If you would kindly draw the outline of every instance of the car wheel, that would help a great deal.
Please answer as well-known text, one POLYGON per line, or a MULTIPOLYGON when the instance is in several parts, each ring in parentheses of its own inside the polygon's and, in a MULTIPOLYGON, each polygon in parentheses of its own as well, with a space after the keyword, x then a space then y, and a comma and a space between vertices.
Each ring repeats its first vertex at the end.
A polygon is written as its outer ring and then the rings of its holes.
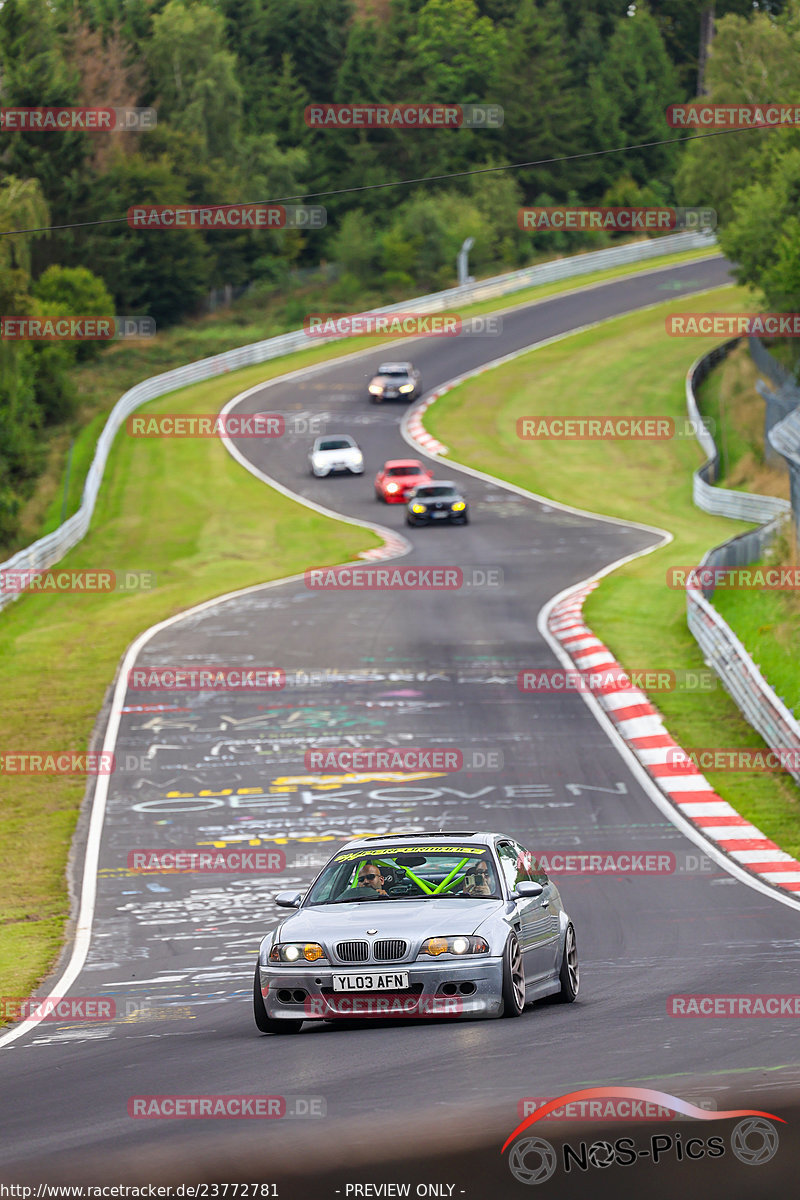
POLYGON ((417 523, 409 517, 406 517, 406 522, 405 522, 408 527, 414 527, 417 523))
POLYGON ((572 1003, 578 995, 580 982, 578 958, 574 929, 571 923, 567 927, 565 938, 565 945, 559 977, 562 989, 555 999, 565 1003, 572 1003))
POLYGON ((523 1011, 525 1000, 525 982, 522 955, 518 939, 512 934, 506 944, 503 957, 503 975, 502 992, 503 1006, 502 1015, 506 1017, 519 1017, 523 1011))
POLYGON ((255 972, 253 998, 255 1023, 260 1032, 276 1034, 294 1034, 299 1032, 303 1024, 303 1020, 276 1020, 268 1016, 260 988, 259 971, 257 967, 255 972))
POLYGON ((382 501, 386 502, 384 497, 381 492, 376 489, 375 492, 375 500, 379 502, 382 501))

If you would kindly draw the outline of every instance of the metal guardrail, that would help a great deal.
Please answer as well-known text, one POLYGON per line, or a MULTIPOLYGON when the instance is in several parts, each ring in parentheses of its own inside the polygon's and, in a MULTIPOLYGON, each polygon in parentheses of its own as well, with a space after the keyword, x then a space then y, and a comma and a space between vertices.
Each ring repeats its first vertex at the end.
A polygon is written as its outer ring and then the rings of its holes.
MULTIPOLYGON (((714 589, 690 584, 686 588, 688 626, 699 646, 706 662, 716 673, 745 718, 757 731, 771 749, 799 750, 800 746, 800 723, 769 685, 741 642, 709 601, 714 589)), ((735 339, 716 348, 696 361, 687 373, 686 390, 688 412, 698 431, 698 441, 710 458, 694 475, 694 499, 699 508, 713 514, 764 522, 759 528, 733 538, 710 550, 702 559, 701 566, 740 566, 758 560, 791 510, 788 502, 775 497, 757 496, 711 486, 710 480, 718 476, 718 450, 700 415, 694 390, 715 364, 725 358, 739 339, 735 339)), ((789 765, 788 772, 800 785, 800 769, 789 765)))
POLYGON ((759 523, 767 522, 790 511, 790 503, 780 498, 715 487, 714 482, 719 476, 719 455, 716 444, 699 411, 695 391, 713 368, 728 355, 740 339, 732 339, 702 356, 691 365, 686 377, 686 399, 689 418, 694 424, 701 447, 708 456, 707 460, 693 475, 693 499, 697 507, 710 514, 759 523))
MULTIPOLYGON (((42 570, 52 566, 84 538, 89 528, 113 439, 127 418, 141 406, 182 387, 277 358, 309 346, 309 339, 304 330, 297 330, 204 359, 147 379, 125 392, 110 413, 99 439, 85 483, 80 506, 76 513, 55 530, 0 564, 0 572, 42 570)), ((706 234, 682 233, 639 243, 607 249, 536 265, 486 280, 370 310, 374 313, 446 311, 455 303, 468 304, 513 293, 529 287, 692 249, 713 248, 716 239, 706 234)), ((0 610, 24 592, 0 590, 0 610)), ((330 337, 313 339, 315 345, 342 339, 330 337)))

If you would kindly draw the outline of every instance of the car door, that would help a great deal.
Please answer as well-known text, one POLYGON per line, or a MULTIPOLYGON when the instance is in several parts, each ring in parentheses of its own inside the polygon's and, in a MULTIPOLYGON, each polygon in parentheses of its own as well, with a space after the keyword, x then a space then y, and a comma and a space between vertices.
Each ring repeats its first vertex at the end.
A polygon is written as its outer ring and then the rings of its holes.
POLYGON ((541 884, 544 890, 539 902, 543 913, 547 916, 548 923, 546 941, 548 947, 546 957, 549 971, 554 971, 559 964, 560 934, 561 930, 560 915, 562 907, 557 889, 539 863, 534 853, 515 842, 520 859, 532 880, 541 884))
MULTIPOLYGON (((524 960, 526 980, 531 983, 553 974, 557 939, 552 938, 551 899, 546 887, 541 896, 512 899, 516 909, 513 923, 517 929, 524 960)), ((507 887, 511 896, 520 881, 537 881, 532 871, 532 856, 517 843, 506 839, 497 846, 498 855, 507 887)))

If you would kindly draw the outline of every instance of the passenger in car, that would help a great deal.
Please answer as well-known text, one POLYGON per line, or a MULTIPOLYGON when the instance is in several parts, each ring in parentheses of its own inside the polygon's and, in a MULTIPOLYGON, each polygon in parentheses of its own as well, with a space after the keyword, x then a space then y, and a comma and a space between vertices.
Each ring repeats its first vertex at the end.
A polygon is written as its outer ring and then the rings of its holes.
POLYGON ((487 859, 481 858, 475 864, 471 864, 464 881, 464 891, 470 896, 491 896, 493 889, 493 876, 487 859))

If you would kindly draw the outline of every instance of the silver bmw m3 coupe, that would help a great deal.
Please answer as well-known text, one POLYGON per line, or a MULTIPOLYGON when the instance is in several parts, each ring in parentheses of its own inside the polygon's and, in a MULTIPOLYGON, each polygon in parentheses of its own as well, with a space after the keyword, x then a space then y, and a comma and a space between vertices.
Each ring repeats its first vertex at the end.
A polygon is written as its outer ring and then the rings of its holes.
POLYGON ((530 851, 504 834, 454 831, 450 833, 372 836, 352 841, 336 851, 306 892, 281 892, 274 898, 280 907, 295 910, 261 942, 254 983, 254 1019, 261 1033, 298 1033, 304 1021, 369 1018, 519 1016, 526 1004, 549 995, 570 1003, 578 995, 579 973, 575 933, 558 891, 530 851))

